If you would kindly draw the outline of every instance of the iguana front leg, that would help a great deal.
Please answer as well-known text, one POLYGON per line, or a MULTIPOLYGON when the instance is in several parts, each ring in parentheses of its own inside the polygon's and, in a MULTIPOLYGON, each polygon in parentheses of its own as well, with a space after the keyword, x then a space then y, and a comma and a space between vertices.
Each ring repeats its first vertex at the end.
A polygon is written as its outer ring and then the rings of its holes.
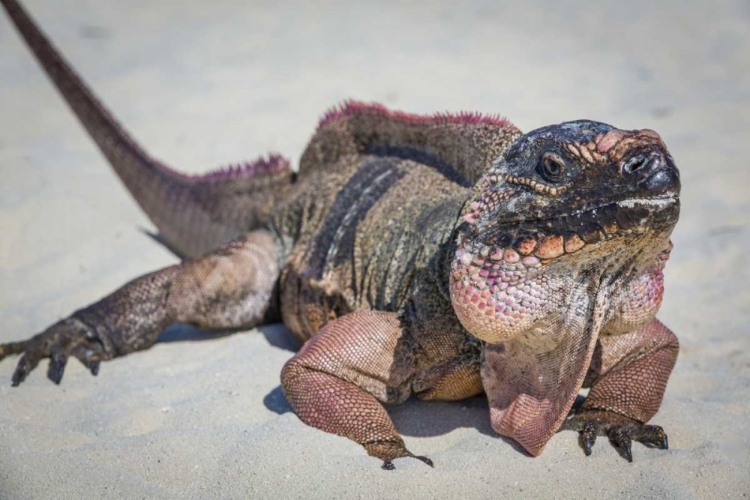
POLYGON ((656 318, 635 332, 627 334, 600 337, 584 385, 591 388, 588 397, 580 409, 564 423, 561 430, 575 430, 581 432, 581 443, 587 456, 591 454, 591 450, 597 435, 608 436, 610 440, 628 460, 632 461, 631 441, 635 440, 651 446, 664 449, 668 447, 667 435, 660 426, 644 425, 657 411, 661 403, 668 379, 677 358, 679 346, 676 336, 656 318))
POLYGON ((60 383, 67 360, 72 356, 78 358, 96 376, 100 362, 150 347, 165 328, 172 323, 186 323, 207 328, 233 328, 253 325, 261 321, 268 310, 271 296, 279 271, 276 243, 268 231, 256 231, 203 257, 151 273, 134 280, 100 301, 76 312, 29 340, 0 345, 0 361, 8 355, 24 353, 11 380, 14 386, 18 386, 43 358, 50 358, 48 376, 54 383, 60 383))
POLYGON ((311 426, 346 437, 364 446, 369 455, 382 459, 384 469, 394 469, 393 458, 414 457, 432 466, 430 459, 412 454, 406 447, 382 404, 403 402, 410 394, 409 380, 413 372, 413 357, 403 342, 404 330, 396 313, 364 311, 348 314, 329 323, 314 337, 284 367, 281 376, 283 390, 289 402, 301 420, 311 426))

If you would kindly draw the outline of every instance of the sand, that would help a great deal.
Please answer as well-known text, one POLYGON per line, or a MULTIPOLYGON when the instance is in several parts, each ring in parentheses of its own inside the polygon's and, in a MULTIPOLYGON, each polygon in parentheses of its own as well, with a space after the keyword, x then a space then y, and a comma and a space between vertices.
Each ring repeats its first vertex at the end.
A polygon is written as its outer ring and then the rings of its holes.
MULTIPOLYGON (((505 114, 524 130, 571 119, 592 118, 627 128, 654 128, 662 134, 683 174, 683 212, 674 236, 675 249, 667 270, 667 294, 659 317, 677 332, 683 348, 656 419, 669 432, 669 452, 633 445, 634 463, 628 464, 602 439, 587 459, 570 433, 556 435, 539 458, 531 459, 491 432, 484 398, 455 403, 408 403, 391 411, 410 448, 435 460, 435 470, 413 460, 397 460, 397 471, 386 472, 351 441, 306 427, 290 412, 279 386, 279 371, 297 346, 282 326, 223 336, 172 328, 153 349, 103 364, 96 379, 73 360, 59 388, 46 380, 43 366, 18 389, 9 387, 15 360, 0 362, 0 498, 597 498, 738 498, 750 493, 750 267, 746 256, 750 243, 750 141, 750 8, 746 2, 579 2, 550 0, 503 6, 499 2, 359 3, 184 2, 28 0, 27 7, 119 118, 154 155, 187 172, 198 172, 274 150, 297 159, 323 110, 348 96, 411 111, 474 110, 505 114)), ((0 17, 0 342, 25 338, 139 275, 177 261, 140 231, 152 228, 52 88, 5 17, 0 17)))

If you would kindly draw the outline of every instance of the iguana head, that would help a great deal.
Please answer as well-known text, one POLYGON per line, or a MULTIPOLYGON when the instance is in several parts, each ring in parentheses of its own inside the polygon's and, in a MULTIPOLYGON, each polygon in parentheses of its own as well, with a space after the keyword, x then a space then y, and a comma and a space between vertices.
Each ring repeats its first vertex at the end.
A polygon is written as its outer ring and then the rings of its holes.
POLYGON ((626 131, 592 121, 577 121, 539 129, 520 137, 476 184, 463 212, 450 277, 451 302, 459 320, 470 333, 486 342, 482 355, 481 379, 488 398, 492 426, 498 433, 514 439, 533 455, 538 455, 565 418, 583 382, 601 331, 613 334, 634 332, 652 320, 659 306, 663 290, 662 269, 672 246, 668 238, 679 216, 679 174, 659 135, 649 130, 626 131))
POLYGON ((650 130, 623 131, 602 123, 582 120, 541 128, 520 137, 478 182, 465 208, 450 276, 451 298, 458 317, 470 333, 489 343, 499 343, 516 337, 535 325, 542 316, 549 316, 555 307, 568 308, 565 296, 573 281, 582 277, 595 280, 651 265, 661 252, 668 251, 670 233, 679 215, 679 174, 672 158, 658 134, 650 130))

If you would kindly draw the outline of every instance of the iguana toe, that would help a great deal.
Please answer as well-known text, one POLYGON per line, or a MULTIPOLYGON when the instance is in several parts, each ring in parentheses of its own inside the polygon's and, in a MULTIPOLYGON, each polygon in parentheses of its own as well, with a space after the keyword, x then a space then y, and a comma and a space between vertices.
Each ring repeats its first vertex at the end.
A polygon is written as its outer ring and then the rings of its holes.
POLYGON ((597 434, 596 433, 596 428, 591 422, 587 422, 584 427, 580 432, 580 442, 586 456, 590 456, 592 452, 592 448, 595 443, 597 434))
POLYGON ((654 425, 648 425, 612 412, 595 410, 584 410, 575 414, 564 422, 560 430, 573 430, 579 432, 579 442, 586 456, 590 456, 597 436, 607 436, 610 442, 625 459, 632 463, 632 441, 638 441, 649 447, 668 450, 668 437, 662 427, 654 425))
POLYGON ((22 342, 15 342, 0 344, 0 361, 6 357, 10 355, 18 354, 24 352, 25 348, 29 341, 24 341, 22 342))
POLYGON ((611 428, 608 433, 610 441, 622 456, 632 463, 632 441, 627 431, 624 427, 614 426, 616 427, 611 428))
POLYGON ((383 464, 381 467, 382 469, 387 470, 395 470, 395 466, 392 461, 393 460, 384 460, 383 464))

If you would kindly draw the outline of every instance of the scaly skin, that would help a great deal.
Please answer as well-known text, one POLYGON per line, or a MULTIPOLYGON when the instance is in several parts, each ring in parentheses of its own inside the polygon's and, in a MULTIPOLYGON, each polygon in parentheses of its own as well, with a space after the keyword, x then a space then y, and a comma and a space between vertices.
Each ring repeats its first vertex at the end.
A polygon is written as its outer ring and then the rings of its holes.
POLYGON ((301 158, 298 175, 292 172, 288 161, 276 156, 239 168, 198 177, 183 176, 149 157, 108 113, 14 0, 0 0, 45 70, 125 184, 171 246, 188 260, 135 280, 26 341, 0 345, 0 357, 22 353, 12 384, 18 386, 43 358, 50 358, 48 377, 59 384, 68 358, 76 357, 96 375, 101 361, 148 348, 168 324, 182 322, 209 328, 237 328, 281 320, 305 345, 285 366, 281 375, 283 390, 298 416, 309 425, 356 440, 390 470, 396 457, 415 457, 432 466, 432 462, 407 450, 382 404, 398 404, 413 394, 423 399, 456 400, 486 392, 492 425, 497 432, 516 440, 532 455, 539 455, 552 435, 561 428, 579 431, 587 456, 597 435, 607 435, 626 458, 632 459, 631 440, 666 449, 667 437, 660 427, 643 425, 657 412, 679 348, 675 336, 655 318, 663 296, 663 269, 671 249, 669 238, 679 214, 679 175, 659 135, 650 130, 624 131, 598 122, 578 121, 542 128, 524 135, 507 120, 474 114, 418 116, 351 101, 326 114, 301 158), (571 405, 581 387, 591 387, 586 403, 566 421, 571 405))

